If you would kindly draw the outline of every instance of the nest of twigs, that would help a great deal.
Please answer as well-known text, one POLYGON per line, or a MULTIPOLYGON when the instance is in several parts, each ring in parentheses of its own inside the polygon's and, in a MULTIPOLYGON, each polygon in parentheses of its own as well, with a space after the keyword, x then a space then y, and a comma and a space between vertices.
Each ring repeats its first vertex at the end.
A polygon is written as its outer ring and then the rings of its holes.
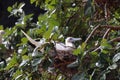
POLYGON ((58 71, 68 77, 72 77, 74 74, 78 72, 77 68, 75 67, 68 67, 68 65, 76 61, 77 57, 78 56, 73 55, 71 50, 70 52, 68 51, 53 51, 49 53, 51 57, 53 61, 53 67, 58 70, 60 70, 58 71), (52 55, 53 56, 51 56, 51 55, 52 55))

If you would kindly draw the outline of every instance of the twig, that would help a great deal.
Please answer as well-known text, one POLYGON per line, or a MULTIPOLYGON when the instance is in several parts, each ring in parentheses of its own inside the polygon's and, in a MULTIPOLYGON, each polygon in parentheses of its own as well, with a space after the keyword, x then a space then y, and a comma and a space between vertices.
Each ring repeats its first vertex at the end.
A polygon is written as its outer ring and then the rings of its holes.
MULTIPOLYGON (((102 25, 100 26, 101 28, 108 28, 105 34, 104 34, 103 39, 105 39, 108 36, 108 34, 111 30, 120 30, 120 26, 102 25)), ((114 38, 114 39, 112 39, 112 40, 108 41, 109 43, 112 43, 112 42, 120 42, 120 37, 114 38)), ((100 50, 101 46, 99 46, 96 48, 92 52, 94 52, 100 50)), ((89 39, 86 39, 86 41, 85 42, 88 42, 89 39)), ((92 36, 92 34, 90 34, 89 36, 91 35, 92 36)), ((88 38, 90 38, 88 37, 88 38)), ((92 33, 92 32, 91 32, 92 33)))
POLYGON ((102 25, 99 27, 104 28, 110 28, 112 30, 120 30, 120 26, 116 26, 106 25, 102 25))
POLYGON ((116 42, 120 42, 120 37, 116 37, 118 38, 115 38, 109 41, 109 43, 116 42))
POLYGON ((99 50, 100 50, 101 46, 98 47, 91 52, 95 52, 99 50))
POLYGON ((92 31, 85 41, 86 44, 88 41, 94 33, 100 26, 100 24, 98 24, 92 31))
MULTIPOLYGON (((107 42, 111 43, 116 42, 120 42, 120 37, 118 37, 113 39, 107 42)), ((100 50, 101 46, 98 47, 91 52, 95 52, 99 50, 100 50)))
POLYGON ((108 29, 107 30, 103 36, 103 39, 107 38, 108 34, 111 30, 110 28, 108 29))

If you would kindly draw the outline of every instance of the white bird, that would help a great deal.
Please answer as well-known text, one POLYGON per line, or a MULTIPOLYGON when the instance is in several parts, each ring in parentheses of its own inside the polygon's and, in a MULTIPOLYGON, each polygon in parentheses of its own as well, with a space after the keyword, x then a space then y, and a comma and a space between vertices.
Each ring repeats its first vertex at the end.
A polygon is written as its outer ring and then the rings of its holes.
POLYGON ((77 41, 81 40, 81 38, 79 38, 67 37, 65 40, 65 44, 63 43, 57 42, 55 45, 56 52, 54 51, 50 53, 49 53, 51 57, 53 57, 54 66, 57 68, 58 67, 58 68, 66 65, 67 68, 70 68, 75 67, 79 65, 77 57, 74 55, 73 54, 73 50, 77 48, 75 47, 74 42, 77 41), (64 65, 59 66, 60 65, 56 65, 59 63, 64 65), (69 63, 64 63, 67 62, 69 63))
POLYGON ((49 53, 48 53, 50 57, 54 57, 53 58, 56 56, 60 59, 62 60, 64 57, 70 58, 71 56, 73 60, 76 58, 73 54, 72 54, 74 49, 76 49, 76 48, 73 42, 81 40, 81 38, 78 38, 68 37, 65 39, 65 43, 58 42, 54 42, 54 49, 49 51, 49 53), (72 57, 72 56, 73 56, 74 57, 72 57))
POLYGON ((74 46, 73 42, 81 40, 81 38, 79 38, 67 37, 65 40, 65 45, 64 43, 60 43, 60 42, 55 43, 55 46, 56 50, 65 51, 73 51, 75 48, 75 44, 74 46))
MULTIPOLYGON (((70 50, 75 49, 75 44, 74 46, 73 42, 81 40, 81 38, 77 38, 69 37, 65 39, 65 44, 60 42, 54 42, 54 46, 56 50, 61 50, 66 51, 70 50)), ((29 36, 23 31, 21 29, 22 32, 27 38, 31 43, 37 47, 41 47, 42 45, 46 43, 47 42, 38 42, 33 39, 29 36)))
MULTIPOLYGON (((70 63, 66 64, 67 69, 68 68, 72 68, 78 66, 79 64, 77 57, 72 54, 74 49, 76 48, 74 44, 75 41, 78 41, 82 39, 80 38, 67 37, 65 40, 65 43, 57 42, 53 42, 51 41, 54 45, 55 50, 50 50, 48 54, 49 54, 49 56, 53 59, 51 60, 50 58, 50 61, 54 63, 54 67, 57 67, 55 65, 57 64, 55 63, 59 64, 55 61, 59 60, 62 61, 62 60, 65 61, 64 60, 68 62, 73 62, 69 64, 70 63)), ((42 45, 42 51, 40 50, 42 52, 44 52, 44 46, 43 45, 47 43, 51 43, 49 42, 41 42, 43 43, 39 42, 38 42, 33 39, 29 36, 23 31, 22 32, 32 44, 36 46, 36 47, 33 52, 32 56, 36 56, 38 54, 34 51, 36 51, 36 49, 40 48, 42 45)), ((63 62, 61 62, 63 63, 65 62, 63 62)))
MULTIPOLYGON (((81 38, 79 38, 67 37, 65 40, 65 44, 60 42, 53 42, 55 48, 57 52, 62 52, 60 51, 67 52, 71 52, 72 54, 72 52, 75 48, 75 44, 74 46, 73 42, 81 40, 81 38)), ((32 44, 36 46, 37 47, 33 50, 36 51, 36 49, 40 48, 41 50, 39 51, 43 52, 44 50, 44 45, 49 43, 51 42, 44 42, 46 41, 42 42, 40 42, 42 41, 38 42, 33 39, 29 36, 23 31, 21 29, 22 32, 32 44)))

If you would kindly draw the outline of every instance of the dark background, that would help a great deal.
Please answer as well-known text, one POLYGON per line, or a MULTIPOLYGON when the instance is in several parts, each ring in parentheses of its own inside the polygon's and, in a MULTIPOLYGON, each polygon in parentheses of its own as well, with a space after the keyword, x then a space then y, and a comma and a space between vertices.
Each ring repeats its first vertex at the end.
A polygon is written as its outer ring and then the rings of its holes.
POLYGON ((0 0, 0 25, 2 25, 6 28, 7 27, 13 27, 14 26, 16 21, 17 21, 17 18, 12 16, 11 17, 7 17, 11 14, 7 11, 8 6, 12 6, 13 5, 17 2, 18 4, 22 2, 26 3, 25 4, 24 8, 23 6, 23 10, 24 10, 26 15, 33 13, 34 14, 33 18, 33 22, 36 22, 37 21, 37 17, 41 14, 44 14, 45 12, 45 10, 39 8, 41 7, 37 6, 34 4, 31 5, 29 0, 0 0))

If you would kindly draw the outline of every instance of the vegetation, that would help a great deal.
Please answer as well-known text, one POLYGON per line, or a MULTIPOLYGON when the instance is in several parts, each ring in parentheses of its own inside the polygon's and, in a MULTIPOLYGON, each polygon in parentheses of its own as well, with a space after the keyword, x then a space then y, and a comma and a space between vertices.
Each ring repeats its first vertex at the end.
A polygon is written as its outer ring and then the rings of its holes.
MULTIPOLYGON (((27 4, 23 3, 17 3, 17 2, 13 5, 8 7, 7 9, 10 14, 8 17, 15 17, 17 18, 17 22, 15 22, 15 26, 7 28, 5 28, 1 24, 0 29, 5 29, 5 33, 3 36, 4 42, 0 46, 1 51, 0 52, 1 59, 0 66, 0 80, 119 80, 120 78, 120 42, 120 31, 119 33, 120 27, 120 15, 119 0, 30 0, 31 5, 34 4, 38 6, 46 11, 44 14, 40 14, 37 21, 33 23, 33 16, 37 14, 30 14, 26 15, 23 9, 23 7, 27 4), (50 52, 54 47, 52 43, 52 41, 57 41, 64 42, 64 39, 69 36, 76 37, 81 37, 83 41, 76 43, 76 46, 78 46, 74 51, 72 56, 68 57, 69 62, 60 62, 60 60, 58 60, 56 64, 54 61, 54 56, 51 57, 50 52), (30 36, 37 41, 40 41, 41 44, 45 42, 49 43, 50 44, 45 44, 37 48, 29 42, 28 38, 25 36, 21 30, 25 32, 30 36), (77 67, 73 65, 72 64, 72 68, 65 67, 69 64, 73 62, 75 62, 71 60, 76 57, 78 60, 78 65, 77 67), (42 51, 43 47, 45 49, 42 51), (37 54, 35 55, 33 57, 33 54, 37 54)), ((59 57, 60 57, 65 55, 59 55, 59 57)))

